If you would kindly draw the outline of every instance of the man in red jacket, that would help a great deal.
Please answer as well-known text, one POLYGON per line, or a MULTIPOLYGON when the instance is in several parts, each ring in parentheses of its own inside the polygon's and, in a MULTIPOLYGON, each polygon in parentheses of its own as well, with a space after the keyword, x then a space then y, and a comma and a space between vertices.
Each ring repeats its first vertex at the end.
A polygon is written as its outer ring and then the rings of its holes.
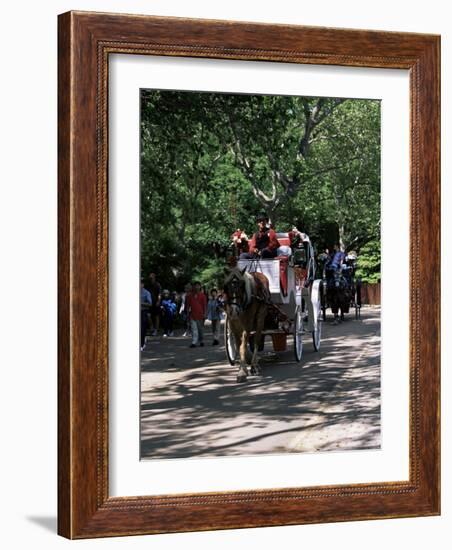
POLYGON ((264 213, 262 213, 257 216, 256 220, 258 224, 258 232, 254 233, 252 238, 249 243, 249 252, 240 254, 240 259, 252 259, 256 257, 264 258, 273 258, 277 256, 277 250, 280 245, 276 235, 275 231, 268 226, 268 216, 264 213))
POLYGON ((204 346, 203 339, 203 334, 204 322, 207 316, 207 299, 205 294, 201 290, 201 284, 198 282, 193 282, 193 289, 191 293, 187 295, 186 302, 187 309, 190 320, 192 332, 192 342, 190 346, 192 349, 199 343, 200 348, 204 346))

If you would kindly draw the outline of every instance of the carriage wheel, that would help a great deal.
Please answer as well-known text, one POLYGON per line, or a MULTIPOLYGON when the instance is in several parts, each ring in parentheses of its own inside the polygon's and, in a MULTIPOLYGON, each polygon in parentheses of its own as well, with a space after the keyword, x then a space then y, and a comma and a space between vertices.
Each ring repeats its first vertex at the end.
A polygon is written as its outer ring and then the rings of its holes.
POLYGON ((356 319, 360 319, 361 315, 360 316, 361 304, 361 282, 362 281, 358 280, 356 285, 355 294, 355 315, 356 319))
POLYGON ((236 342, 227 316, 226 315, 224 326, 224 336, 225 346, 227 358, 230 364, 234 366, 237 356, 237 351, 236 342))
POLYGON ((320 286, 320 299, 321 303, 322 317, 323 321, 326 321, 326 311, 327 307, 326 298, 326 291, 324 282, 322 282, 320 286))
POLYGON ((297 306, 295 313, 294 328, 294 353, 296 361, 300 362, 302 357, 303 351, 303 339, 302 341, 304 329, 303 322, 303 314, 301 306, 297 306))
POLYGON ((321 331, 322 323, 320 319, 320 315, 318 315, 317 321, 317 325, 316 329, 312 331, 312 335, 314 350, 318 352, 320 348, 321 336, 321 331))

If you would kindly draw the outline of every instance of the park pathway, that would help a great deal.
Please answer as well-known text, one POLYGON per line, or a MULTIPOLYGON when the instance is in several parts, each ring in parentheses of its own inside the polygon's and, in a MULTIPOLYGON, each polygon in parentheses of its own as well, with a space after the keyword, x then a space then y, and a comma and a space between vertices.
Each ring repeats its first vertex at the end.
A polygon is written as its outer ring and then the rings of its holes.
POLYGON ((236 368, 226 362, 223 341, 220 346, 211 347, 210 328, 206 327, 206 347, 189 349, 190 340, 178 332, 172 338, 153 337, 142 355, 141 370, 141 453, 143 459, 213 456, 232 456, 295 452, 306 452, 380 448, 380 307, 363 307, 361 321, 351 317, 336 327, 327 320, 323 325, 321 352, 315 352, 307 335, 302 363, 294 362, 292 337, 288 338, 288 351, 276 354, 271 353, 271 339, 267 338, 262 377, 250 377, 246 383, 238 384, 236 380, 236 368))

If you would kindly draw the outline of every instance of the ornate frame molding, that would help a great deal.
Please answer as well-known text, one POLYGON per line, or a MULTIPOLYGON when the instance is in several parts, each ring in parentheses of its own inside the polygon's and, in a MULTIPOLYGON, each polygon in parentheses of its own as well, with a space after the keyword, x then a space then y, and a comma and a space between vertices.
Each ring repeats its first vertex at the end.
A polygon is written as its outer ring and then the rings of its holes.
POLYGON ((275 25, 80 12, 70 12, 59 16, 59 436, 59 534, 75 538, 353 520, 439 514, 439 244, 439 150, 439 36, 275 25), (181 56, 406 69, 410 71, 411 132, 410 307, 410 480, 398 482, 213 493, 110 498, 108 492, 108 64, 109 54, 129 54, 181 56), (429 266, 420 262, 423 251, 429 251, 429 266), (430 293, 420 293, 421 283, 430 293))

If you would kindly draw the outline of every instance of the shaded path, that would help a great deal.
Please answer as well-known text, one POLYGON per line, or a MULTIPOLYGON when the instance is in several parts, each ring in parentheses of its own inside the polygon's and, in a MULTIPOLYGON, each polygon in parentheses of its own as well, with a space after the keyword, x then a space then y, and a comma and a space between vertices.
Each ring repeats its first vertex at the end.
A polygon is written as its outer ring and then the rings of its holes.
MULTIPOLYGON (((205 348, 189 349, 190 340, 179 334, 171 338, 153 338, 142 356, 142 399, 141 408, 142 430, 142 458, 151 458, 250 455, 249 454, 379 448, 380 442, 380 308, 365 307, 360 321, 348 320, 336 327, 324 322, 321 350, 316 354, 307 336, 302 363, 293 360, 292 337, 288 341, 288 352, 278 353, 276 362, 270 355, 263 364, 263 377, 249 377, 248 383, 236 384, 236 367, 231 367, 225 359, 224 345, 211 348, 209 327, 205 348)), ((271 350, 271 339, 267 337, 266 352, 271 350)))

